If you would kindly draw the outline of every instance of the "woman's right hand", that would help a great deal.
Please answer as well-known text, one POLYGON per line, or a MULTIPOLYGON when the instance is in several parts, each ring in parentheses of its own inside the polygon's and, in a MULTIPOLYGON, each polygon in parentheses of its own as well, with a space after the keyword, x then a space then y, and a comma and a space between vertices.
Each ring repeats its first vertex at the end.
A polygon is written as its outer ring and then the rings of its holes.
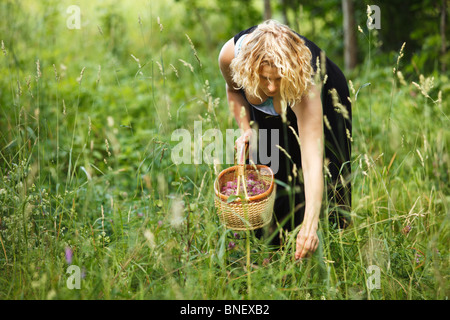
MULTIPOLYGON (((253 133, 252 129, 248 129, 243 132, 243 134, 236 140, 235 144, 235 148, 237 152, 238 156, 241 151, 242 147, 246 144, 249 143, 253 133)), ((238 164, 241 164, 241 159, 238 159, 238 164)), ((244 160, 245 163, 245 157, 243 160, 244 160)))

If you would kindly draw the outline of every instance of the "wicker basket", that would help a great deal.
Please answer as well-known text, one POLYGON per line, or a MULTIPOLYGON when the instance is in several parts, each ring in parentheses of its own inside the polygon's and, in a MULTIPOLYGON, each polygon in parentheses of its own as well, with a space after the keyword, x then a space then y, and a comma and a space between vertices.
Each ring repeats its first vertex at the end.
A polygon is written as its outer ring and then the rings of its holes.
MULTIPOLYGON (((221 221, 227 228, 235 230, 252 230, 261 228, 268 224, 272 218, 274 204, 276 192, 276 185, 274 182, 274 176, 273 172, 269 167, 262 165, 246 165, 240 164, 223 170, 218 176, 214 184, 215 197, 214 199, 217 212, 221 221), (247 196, 245 178, 251 172, 257 174, 259 179, 269 183, 269 188, 264 192, 255 196, 247 196), (246 197, 243 199, 237 198, 228 204, 228 196, 221 193, 222 187, 229 181, 234 181, 236 178, 241 179, 246 197)), ((245 154, 245 150, 241 150, 241 155, 245 154)), ((239 162, 244 164, 244 161, 239 162)))

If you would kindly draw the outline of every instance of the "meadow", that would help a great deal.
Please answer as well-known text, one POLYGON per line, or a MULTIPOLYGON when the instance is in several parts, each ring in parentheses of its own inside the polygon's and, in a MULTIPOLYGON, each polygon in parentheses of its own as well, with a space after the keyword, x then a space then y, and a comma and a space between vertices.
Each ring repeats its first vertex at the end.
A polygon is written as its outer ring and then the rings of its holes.
POLYGON ((227 164, 175 164, 170 153, 177 143, 170 138, 176 129, 194 130, 194 121, 201 121, 203 130, 237 128, 226 101, 225 86, 218 67, 217 58, 221 45, 232 36, 220 31, 222 22, 217 16, 188 26, 179 19, 187 13, 179 2, 137 1, 134 5, 81 2, 81 28, 68 28, 68 1, 22 2, 5 1, 0 4, 0 126, 0 300, 71 299, 165 299, 388 300, 440 300, 449 298, 449 129, 449 74, 435 70, 427 74, 415 69, 402 55, 408 48, 408 44, 382 59, 376 57, 376 32, 365 27, 358 34, 365 42, 370 55, 356 70, 347 74, 353 103, 352 162, 352 225, 344 230, 335 229, 323 218, 320 224, 320 247, 313 257, 303 261, 294 260, 295 234, 286 234, 283 247, 272 248, 252 232, 228 230, 221 225, 214 206, 213 184, 217 175, 227 164), (207 42, 203 30, 219 30, 208 35, 215 41, 207 42))

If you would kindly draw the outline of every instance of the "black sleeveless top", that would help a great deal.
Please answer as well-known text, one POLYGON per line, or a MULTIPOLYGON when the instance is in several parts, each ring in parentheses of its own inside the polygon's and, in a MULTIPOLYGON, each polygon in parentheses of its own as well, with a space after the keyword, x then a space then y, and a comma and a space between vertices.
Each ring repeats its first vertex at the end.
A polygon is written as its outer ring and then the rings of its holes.
MULTIPOLYGON (((296 33, 304 42, 311 53, 311 65, 314 71, 317 72, 317 58, 322 66, 321 58, 325 56, 326 81, 322 88, 321 94, 323 113, 329 123, 324 124, 325 156, 329 161, 328 169, 331 175, 330 186, 327 190, 329 200, 342 209, 350 211, 351 201, 351 191, 350 178, 351 168, 350 161, 351 151, 350 136, 352 131, 351 116, 351 104, 348 98, 349 94, 346 78, 338 66, 325 55, 321 55, 321 49, 314 43, 305 37, 296 33), (344 118, 342 113, 336 112, 333 103, 330 92, 333 87, 337 91, 340 102, 347 109, 348 119, 344 118), (342 186, 340 176, 348 183, 342 186)), ((258 129, 266 129, 267 137, 259 135, 257 162, 271 167, 275 173, 275 178, 281 182, 277 187, 277 196, 274 209, 279 221, 289 213, 294 206, 295 209, 292 224, 288 224, 287 229, 293 228, 303 220, 304 208, 304 189, 300 170, 295 180, 292 170, 295 162, 297 169, 301 169, 301 153, 297 138, 292 129, 298 134, 297 117, 291 108, 287 107, 287 123, 283 123, 281 116, 269 115, 253 107, 249 102, 251 112, 250 118, 257 123, 258 129), (289 153, 290 159, 279 149, 274 145, 279 145, 289 153), (295 190, 295 196, 290 196, 286 185, 290 186, 291 190, 295 190), (272 157, 271 151, 276 152, 272 157), (273 161, 267 163, 268 158, 273 161), (278 151, 279 157, 275 156, 278 151)), ((258 26, 254 26, 235 35, 234 44, 244 35, 253 32, 258 26)), ((244 89, 241 93, 245 96, 244 89)))

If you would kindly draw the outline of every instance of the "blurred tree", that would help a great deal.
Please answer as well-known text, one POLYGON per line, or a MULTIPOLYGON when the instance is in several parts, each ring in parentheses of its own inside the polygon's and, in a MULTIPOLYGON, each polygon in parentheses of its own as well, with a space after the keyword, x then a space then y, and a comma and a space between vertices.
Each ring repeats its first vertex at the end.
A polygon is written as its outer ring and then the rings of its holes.
POLYGON ((345 68, 348 70, 355 68, 357 64, 357 50, 356 31, 356 27, 354 13, 353 0, 342 0, 343 21, 344 39, 344 56, 345 68))
POLYGON ((271 4, 271 0, 264 0, 264 20, 267 20, 272 18, 272 11, 271 4))
POLYGON ((287 0, 280 0, 281 7, 281 11, 283 18, 283 22, 285 25, 289 25, 289 20, 287 15, 287 11, 288 7, 287 0))
POLYGON ((447 0, 442 0, 440 16, 441 16, 440 23, 441 46, 441 70, 444 74, 446 72, 447 56, 446 58, 447 53, 446 46, 446 29, 447 9, 447 0))

